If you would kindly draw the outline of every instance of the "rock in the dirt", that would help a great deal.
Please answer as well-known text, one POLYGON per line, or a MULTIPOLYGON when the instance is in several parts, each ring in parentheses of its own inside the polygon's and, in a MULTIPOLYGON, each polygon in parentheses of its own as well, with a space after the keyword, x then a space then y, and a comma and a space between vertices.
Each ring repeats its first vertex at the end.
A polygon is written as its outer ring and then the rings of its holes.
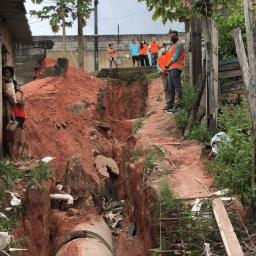
POLYGON ((100 128, 103 128, 108 130, 109 128, 110 130, 110 125, 108 123, 102 122, 97 122, 95 125, 100 128))
POLYGON ((72 195, 75 201, 79 198, 83 198, 83 199, 79 201, 81 205, 86 205, 86 201, 90 196, 94 198, 94 202, 97 206, 101 204, 101 190, 99 185, 89 174, 84 171, 83 166, 79 157, 77 156, 73 156, 73 157, 69 159, 66 171, 66 173, 61 179, 61 185, 62 183, 65 188, 67 188, 65 192, 72 195))
POLYGON ((135 233, 135 226, 132 222, 131 224, 128 232, 128 237, 130 237, 134 235, 135 233))
POLYGON ((153 114, 156 114, 157 112, 155 108, 152 108, 152 109, 148 111, 146 115, 149 116, 153 114))
POLYGON ((102 155, 98 155, 95 159, 95 161, 96 167, 99 172, 100 169, 103 173, 108 171, 107 167, 109 168, 110 172, 114 173, 115 175, 119 175, 119 169, 116 163, 112 158, 108 158, 102 155))

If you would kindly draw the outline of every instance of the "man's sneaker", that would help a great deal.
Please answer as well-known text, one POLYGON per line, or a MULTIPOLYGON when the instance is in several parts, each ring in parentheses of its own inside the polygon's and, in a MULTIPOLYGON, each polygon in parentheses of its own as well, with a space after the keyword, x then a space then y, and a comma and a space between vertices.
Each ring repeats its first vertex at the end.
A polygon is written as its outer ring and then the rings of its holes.
POLYGON ((178 106, 175 110, 175 112, 177 112, 182 108, 179 107, 178 106))
POLYGON ((171 110, 173 109, 167 109, 163 112, 167 114, 174 112, 171 110))

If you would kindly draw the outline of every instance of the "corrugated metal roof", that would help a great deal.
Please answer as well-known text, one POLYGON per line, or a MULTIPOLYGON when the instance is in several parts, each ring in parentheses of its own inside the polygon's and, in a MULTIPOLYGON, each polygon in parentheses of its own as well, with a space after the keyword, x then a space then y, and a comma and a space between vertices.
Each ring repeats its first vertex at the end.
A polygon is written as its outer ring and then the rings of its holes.
POLYGON ((2 19, 6 24, 6 26, 10 33, 13 39, 13 42, 19 44, 17 43, 28 44, 33 44, 33 39, 26 15, 26 10, 24 4, 25 0, 0 0, 0 16, 2 19))

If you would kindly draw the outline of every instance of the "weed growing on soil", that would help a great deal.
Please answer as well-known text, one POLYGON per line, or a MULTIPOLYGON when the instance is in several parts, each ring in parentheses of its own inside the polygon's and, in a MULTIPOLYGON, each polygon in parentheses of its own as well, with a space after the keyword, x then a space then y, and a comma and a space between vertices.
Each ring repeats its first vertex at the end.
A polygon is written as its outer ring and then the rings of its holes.
POLYGON ((211 134, 209 130, 208 129, 205 124, 203 124, 195 123, 193 127, 191 132, 189 134, 189 139, 194 140, 195 140, 202 143, 206 142, 210 142, 211 138, 211 134))
POLYGON ((249 114, 247 101, 243 100, 241 104, 236 106, 232 105, 228 105, 222 108, 222 113, 219 117, 219 124, 222 128, 222 130, 226 132, 231 139, 230 143, 224 143, 221 145, 221 149, 215 159, 209 162, 207 169, 215 174, 215 180, 217 185, 221 188, 228 188, 240 197, 241 201, 254 207, 256 206, 255 198, 253 198, 253 192, 256 188, 251 189, 251 172, 253 165, 252 150, 253 144, 253 140, 251 136, 251 119, 249 114))
POLYGON ((138 150, 133 148, 131 148, 132 158, 130 160, 131 163, 134 163, 138 161, 139 159, 138 150))
POLYGON ((42 192, 45 189, 43 181, 52 177, 53 173, 53 170, 50 170, 48 166, 48 165, 41 161, 39 161, 39 163, 38 167, 34 168, 28 175, 26 191, 27 196, 29 199, 29 193, 32 187, 39 184, 42 185, 42 192))
POLYGON ((159 75, 157 71, 153 71, 155 72, 146 72, 140 75, 140 80, 151 80, 159 78, 159 75))
POLYGON ((160 93, 159 93, 157 97, 157 102, 160 102, 158 103, 162 102, 163 98, 162 100, 162 95, 164 94, 160 93))
POLYGON ((183 98, 180 104, 182 109, 177 113, 175 114, 174 121, 179 129, 183 131, 186 128, 189 117, 189 114, 191 109, 193 105, 197 95, 197 91, 195 89, 191 84, 192 83, 185 83, 183 86, 183 98))
POLYGON ((17 179, 21 176, 21 172, 16 170, 16 168, 11 164, 6 161, 0 161, 0 180, 2 180, 4 184, 0 183, 0 195, 3 195, 4 193, 4 188, 11 190, 13 189, 12 182, 17 179))
POLYGON ((142 118, 138 118, 133 124, 133 128, 132 133, 133 135, 137 133, 141 127, 142 125, 143 119, 142 118))

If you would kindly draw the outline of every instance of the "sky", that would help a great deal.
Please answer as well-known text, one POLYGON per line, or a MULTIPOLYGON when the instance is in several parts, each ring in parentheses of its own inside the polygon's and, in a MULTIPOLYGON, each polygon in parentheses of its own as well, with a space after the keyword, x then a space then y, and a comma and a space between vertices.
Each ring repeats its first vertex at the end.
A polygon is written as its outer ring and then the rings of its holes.
MULTIPOLYGON (((171 29, 184 32, 184 23, 174 22, 167 22, 164 26, 160 17, 156 22, 152 21, 152 16, 153 12, 148 12, 145 2, 138 3, 137 0, 99 0, 98 9, 98 34, 100 35, 117 34, 118 29, 117 28, 119 23, 119 34, 162 34, 167 33, 171 29)), ((33 36, 46 35, 61 35, 61 31, 57 34, 53 33, 49 24, 49 20, 37 20, 37 18, 30 16, 29 11, 32 10, 40 10, 44 4, 45 5, 49 5, 55 0, 45 0, 43 5, 38 5, 33 4, 30 0, 26 0, 25 4, 27 12, 27 16, 33 36)), ((90 19, 87 20, 87 25, 84 29, 84 35, 94 35, 94 13, 92 13, 90 19)), ((71 28, 67 28, 66 31, 67 35, 77 35, 77 23, 76 20, 71 28)))

